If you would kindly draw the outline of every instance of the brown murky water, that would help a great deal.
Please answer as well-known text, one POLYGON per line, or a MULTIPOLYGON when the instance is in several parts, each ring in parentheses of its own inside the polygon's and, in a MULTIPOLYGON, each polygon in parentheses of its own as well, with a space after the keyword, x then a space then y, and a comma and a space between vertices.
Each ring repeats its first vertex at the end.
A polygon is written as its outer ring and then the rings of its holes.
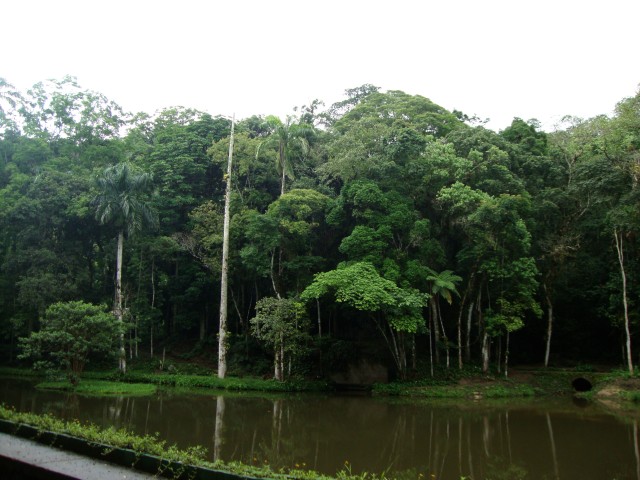
POLYGON ((201 445, 207 449, 211 459, 236 460, 248 463, 268 463, 275 466, 300 466, 332 474, 346 466, 353 471, 387 472, 403 479, 448 480, 470 479, 585 480, 640 479, 639 420, 609 413, 596 404, 579 404, 568 398, 491 403, 462 400, 447 403, 364 397, 304 395, 274 396, 181 393, 168 390, 149 397, 96 398, 37 391, 29 380, 0 379, 0 401, 21 411, 46 412, 60 417, 127 428, 140 434, 158 434, 169 443, 182 447, 201 445))

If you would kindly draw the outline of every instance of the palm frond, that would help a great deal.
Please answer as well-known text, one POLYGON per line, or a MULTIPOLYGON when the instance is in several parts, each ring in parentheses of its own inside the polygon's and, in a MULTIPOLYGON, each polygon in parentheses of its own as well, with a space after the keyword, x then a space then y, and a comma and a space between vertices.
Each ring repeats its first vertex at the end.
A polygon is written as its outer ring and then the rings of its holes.
POLYGON ((143 196, 149 191, 152 185, 152 175, 145 173, 135 173, 127 163, 121 163, 107 168, 96 180, 100 193, 95 197, 92 203, 96 208, 96 219, 102 224, 113 222, 123 226, 130 235, 139 230, 146 224, 155 227, 157 223, 155 214, 143 200, 143 196))

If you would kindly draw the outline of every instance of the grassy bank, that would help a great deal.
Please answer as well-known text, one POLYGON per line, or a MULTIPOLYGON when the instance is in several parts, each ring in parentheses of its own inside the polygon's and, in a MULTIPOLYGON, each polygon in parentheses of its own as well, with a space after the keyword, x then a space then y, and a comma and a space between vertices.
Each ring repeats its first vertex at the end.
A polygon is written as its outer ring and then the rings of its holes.
MULTIPOLYGON (((471 399, 494 398, 523 398, 539 396, 565 395, 574 393, 572 382, 576 377, 584 377, 593 383, 593 391, 582 395, 588 398, 606 397, 632 401, 640 403, 640 377, 619 371, 603 372, 586 371, 574 369, 513 369, 508 378, 498 374, 486 375, 476 369, 460 370, 454 369, 437 371, 434 377, 428 375, 412 381, 399 381, 374 385, 372 391, 375 396, 406 396, 430 398, 466 398, 471 399)), ((171 387, 187 389, 201 389, 284 393, 291 392, 320 392, 332 390, 330 383, 323 381, 293 380, 284 382, 253 377, 228 377, 220 380, 212 371, 202 370, 195 374, 160 372, 132 369, 124 376, 115 371, 85 372, 76 392, 99 395, 112 393, 125 395, 148 394, 154 392, 149 387, 171 387)), ((0 375, 43 377, 44 373, 26 369, 0 367, 0 375)), ((71 389, 71 385, 59 378, 55 384, 43 383, 40 388, 71 389)))
POLYGON ((375 395, 407 396, 431 398, 469 398, 473 399, 490 398, 531 397, 545 394, 540 390, 528 385, 511 384, 497 381, 495 385, 490 380, 485 382, 462 385, 458 384, 444 385, 425 385, 421 382, 380 384, 374 386, 373 391, 375 395))
POLYGON ((160 373, 143 373, 131 372, 124 375, 113 373, 103 376, 104 379, 128 382, 147 383, 162 386, 189 388, 201 388, 221 390, 279 392, 326 391, 330 389, 329 385, 325 382, 298 380, 293 380, 282 382, 271 379, 264 379, 252 377, 229 377, 221 379, 214 375, 195 375, 160 373))
POLYGON ((64 391, 85 395, 105 396, 116 395, 139 396, 151 395, 157 391, 157 386, 152 384, 116 382, 96 380, 84 380, 74 387, 67 381, 57 381, 43 382, 36 385, 36 389, 64 391))
MULTIPOLYGON (((93 372, 89 371, 84 373, 79 384, 79 388, 86 384, 97 381, 112 382, 119 384, 143 384, 166 387, 192 388, 238 391, 280 392, 327 391, 332 389, 327 382, 317 381, 295 380, 280 382, 270 379, 264 379, 253 377, 228 377, 224 379, 220 379, 212 373, 204 374, 189 374, 161 372, 155 373, 131 370, 124 375, 114 371, 93 372)), ((29 369, 0 367, 0 375, 43 378, 45 373, 29 369)), ((56 379, 51 383, 62 384, 66 382, 56 379)))
MULTIPOLYGON (((469 399, 496 398, 520 398, 544 396, 566 395, 574 393, 572 382, 576 377, 586 377, 594 384, 594 391, 603 388, 613 382, 617 382, 621 376, 620 372, 602 373, 569 369, 513 369, 507 379, 501 374, 483 374, 479 370, 469 369, 460 371, 456 369, 445 372, 437 372, 433 378, 429 376, 418 380, 375 385, 372 392, 377 395, 406 396, 430 398, 465 398, 469 399)), ((640 399, 640 389, 637 393, 640 399)))

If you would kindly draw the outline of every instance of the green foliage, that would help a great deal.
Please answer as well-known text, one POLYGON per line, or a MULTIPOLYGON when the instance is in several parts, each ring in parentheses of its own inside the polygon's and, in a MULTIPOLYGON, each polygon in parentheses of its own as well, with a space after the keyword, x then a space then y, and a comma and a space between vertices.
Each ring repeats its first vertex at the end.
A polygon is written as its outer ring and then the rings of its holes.
POLYGON ((79 301, 56 303, 47 308, 44 316, 41 320, 41 330, 33 333, 28 337, 21 339, 22 359, 32 359, 36 367, 51 363, 56 367, 66 371, 71 384, 77 384, 86 364, 93 355, 103 355, 115 353, 117 340, 121 332, 120 327, 113 315, 105 311, 105 307, 89 304, 79 301))
POLYGON ((335 292, 335 300, 340 303, 345 303, 354 308, 360 310, 376 312, 387 306, 396 306, 396 300, 394 294, 399 289, 394 283, 381 277, 370 263, 358 262, 349 265, 345 265, 333 271, 320 273, 315 276, 314 282, 305 289, 301 295, 302 300, 309 300, 313 298, 318 298, 330 292, 335 292))
POLYGON ((285 178, 295 179, 294 168, 292 161, 294 157, 300 158, 308 153, 309 149, 309 139, 315 133, 312 126, 302 123, 296 123, 292 117, 287 117, 286 121, 282 122, 278 117, 272 116, 268 116, 265 120, 265 127, 270 133, 266 140, 258 145, 256 152, 256 158, 260 156, 261 149, 271 146, 275 147, 276 152, 275 159, 275 165, 281 179, 281 195, 285 193, 285 178))
POLYGON ((303 304, 291 299, 266 297, 259 300, 256 304, 256 315, 250 320, 252 334, 258 339, 274 350, 276 365, 276 379, 283 381, 284 377, 283 371, 286 357, 296 363, 306 352, 306 346, 311 338, 308 333, 310 326, 303 304))
POLYGON ((146 173, 139 174, 134 172, 129 164, 122 163, 106 169, 97 179, 97 185, 100 191, 94 200, 96 208, 96 217, 101 224, 113 222, 118 229, 125 230, 130 234, 140 230, 145 223, 155 225, 157 221, 154 213, 144 201, 143 196, 151 187, 152 177, 146 173))
POLYGON ((360 311, 369 312, 378 323, 375 313, 385 319, 389 330, 387 335, 385 326, 376 323, 390 351, 401 376, 406 376, 406 359, 404 345, 404 334, 416 334, 425 323, 420 311, 426 304, 428 296, 415 289, 398 287, 394 282, 381 276, 372 264, 365 262, 357 262, 350 264, 343 264, 334 270, 317 274, 313 282, 300 294, 303 300, 317 299, 328 294, 338 303, 360 311))
POLYGON ((338 250, 350 260, 372 263, 378 263, 383 256, 388 244, 388 238, 390 233, 388 229, 382 229, 374 230, 373 228, 361 225, 357 225, 348 237, 343 238, 338 250))
MULTIPOLYGON (((229 274, 231 331, 247 340, 256 301, 266 295, 294 298, 302 292, 313 321, 309 334, 331 331, 332 339, 345 345, 363 345, 376 354, 386 341, 399 372, 411 370, 414 345, 417 365, 427 361, 431 345, 437 353, 456 342, 490 334, 489 343, 508 333, 513 361, 539 362, 547 328, 540 319, 542 304, 554 322, 552 348, 558 360, 618 363, 619 342, 628 328, 633 351, 638 336, 639 260, 639 94, 620 100, 613 115, 585 119, 566 117, 554 133, 543 132, 535 120, 516 119, 503 132, 495 133, 459 112, 449 112, 427 98, 365 85, 346 91, 346 98, 322 113, 318 99, 287 118, 253 116, 239 121, 235 137, 229 274), (439 328, 425 328, 428 315, 436 317, 439 328), (424 309, 426 293, 432 297, 429 313, 424 309)), ((5 361, 16 362, 17 339, 38 330, 38 320, 52 303, 79 299, 95 304, 113 301, 113 278, 122 278, 118 310, 130 320, 131 343, 144 353, 176 345, 196 356, 211 358, 209 346, 215 343, 221 216, 230 128, 230 120, 182 107, 131 116, 101 94, 82 89, 72 77, 38 83, 24 93, 0 79, 0 353, 5 361), (126 230, 132 233, 154 218, 159 212, 160 229, 129 237, 119 259, 112 246, 114 236, 126 230), (194 344, 205 345, 195 354, 194 344)), ((237 350, 230 362, 254 372, 262 371, 267 357, 256 347, 237 350)), ((308 353, 296 373, 311 371, 315 353, 308 353)), ((469 341, 469 363, 476 363, 481 346, 469 341)))

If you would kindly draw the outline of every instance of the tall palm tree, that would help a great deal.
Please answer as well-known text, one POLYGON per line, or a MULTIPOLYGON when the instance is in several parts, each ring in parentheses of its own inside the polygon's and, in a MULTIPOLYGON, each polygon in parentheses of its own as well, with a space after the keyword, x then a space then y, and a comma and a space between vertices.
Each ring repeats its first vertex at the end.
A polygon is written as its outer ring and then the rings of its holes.
POLYGON ((269 116, 264 120, 271 132, 270 136, 264 141, 258 145, 256 152, 256 158, 258 157, 262 148, 266 146, 276 146, 278 151, 276 158, 276 167, 281 179, 281 196, 285 191, 286 177, 293 179, 294 175, 292 163, 292 151, 297 145, 301 150, 303 155, 307 155, 309 148, 307 137, 313 133, 313 127, 303 123, 292 123, 292 117, 288 116, 285 123, 275 116, 269 116))
MULTIPOLYGON (((100 192, 95 198, 93 202, 96 208, 96 218, 101 224, 112 223, 118 230, 116 265, 116 278, 114 308, 114 313, 123 328, 122 289, 122 266, 124 235, 126 231, 129 236, 142 229, 143 225, 147 224, 155 227, 157 223, 157 218, 154 212, 144 200, 144 195, 151 187, 152 177, 149 173, 135 173, 127 163, 121 163, 107 168, 97 179, 97 185, 100 192)), ((119 369, 122 373, 126 373, 126 357, 124 343, 124 331, 122 327, 120 336, 119 369)))
POLYGON ((431 269, 428 269, 429 273, 427 280, 430 285, 430 300, 432 315, 433 331, 436 336, 436 353, 437 351, 437 345, 439 338, 438 332, 440 328, 444 337, 446 356, 446 365, 448 370, 450 365, 449 348, 448 338, 442 320, 439 303, 440 296, 445 299, 450 305, 453 300, 452 294, 458 294, 456 287, 457 283, 463 279, 460 276, 456 275, 450 270, 445 270, 439 273, 431 269))

